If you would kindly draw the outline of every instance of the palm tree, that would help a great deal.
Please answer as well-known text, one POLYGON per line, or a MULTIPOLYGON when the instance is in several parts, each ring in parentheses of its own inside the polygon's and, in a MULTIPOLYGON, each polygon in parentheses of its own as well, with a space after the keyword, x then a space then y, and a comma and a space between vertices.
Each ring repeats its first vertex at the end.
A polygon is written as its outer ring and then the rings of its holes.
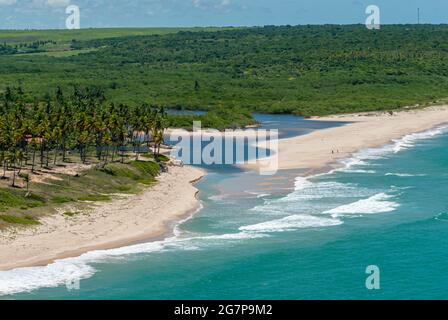
POLYGON ((23 167, 23 160, 25 160, 25 154, 22 150, 18 150, 16 153, 16 157, 19 162, 19 167, 18 174, 19 176, 23 167))
POLYGON ((164 139, 164 131, 166 126, 165 122, 166 114, 163 107, 161 107, 156 110, 154 120, 153 118, 152 127, 152 137, 154 144, 154 154, 158 157, 160 153, 160 147, 162 143, 163 145, 164 139))
POLYGON ((155 148, 155 153, 156 159, 158 159, 160 154, 160 148, 164 141, 164 134, 162 130, 158 130, 154 132, 153 137, 154 144, 155 148))
POLYGON ((81 162, 86 163, 90 149, 96 148, 96 158, 105 164, 113 160, 118 152, 124 163, 127 149, 131 147, 138 161, 142 143, 147 143, 148 149, 158 156, 163 142, 166 119, 164 108, 147 104, 131 107, 122 104, 116 105, 106 102, 103 91, 99 88, 76 88, 73 97, 63 95, 62 91, 59 87, 53 97, 48 94, 42 102, 35 98, 33 104, 25 104, 26 95, 21 88, 8 88, 3 95, 3 103, 0 102, 0 162, 3 166, 3 179, 7 179, 8 170, 12 170, 12 187, 16 184, 17 174, 25 180, 31 181, 31 177, 24 179, 23 168, 31 169, 29 175, 35 174, 36 162, 36 156, 40 157, 40 166, 50 169, 58 164, 58 155, 62 150, 62 161, 67 162, 66 152, 78 150, 81 162), (54 156, 50 159, 52 152, 54 156))
POLYGON ((24 181, 26 184, 26 189, 28 195, 29 192, 29 187, 30 179, 30 175, 28 174, 22 174, 21 176, 24 181))
POLYGON ((6 179, 6 169, 7 159, 5 151, 2 150, 0 153, 0 161, 2 162, 3 170, 3 174, 1 178, 2 179, 6 179))
POLYGON ((29 144, 33 151, 32 161, 32 165, 31 172, 34 173, 35 173, 35 164, 36 152, 39 146, 36 138, 32 138, 29 144))
POLYGON ((50 126, 48 118, 48 116, 42 116, 43 119, 41 120, 37 126, 36 131, 37 135, 40 139, 40 164, 42 168, 44 164, 44 153, 46 146, 46 144, 45 137, 48 132, 50 126))
POLYGON ((16 156, 15 152, 9 152, 8 151, 7 156, 9 162, 12 166, 13 174, 12 185, 10 186, 15 187, 16 187, 15 183, 16 177, 16 169, 15 164, 16 160, 16 156))
POLYGON ((62 137, 62 129, 58 126, 56 126, 53 130, 51 137, 51 139, 55 144, 54 157, 53 161, 53 165, 56 165, 57 161, 58 147, 60 146, 62 137))

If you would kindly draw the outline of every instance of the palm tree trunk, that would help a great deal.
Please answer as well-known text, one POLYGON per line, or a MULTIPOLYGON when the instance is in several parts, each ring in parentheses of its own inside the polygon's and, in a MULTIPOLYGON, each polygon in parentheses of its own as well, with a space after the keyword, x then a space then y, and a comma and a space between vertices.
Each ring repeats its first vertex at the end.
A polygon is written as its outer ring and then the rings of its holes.
POLYGON ((55 149, 54 154, 54 158, 53 165, 56 166, 57 160, 57 149, 55 149))
POLYGON ((65 140, 62 145, 62 150, 63 148, 62 153, 62 161, 65 162, 66 162, 66 151, 65 140))
POLYGON ((102 147, 100 146, 98 147, 97 148, 97 157, 100 162, 101 160, 103 151, 102 153, 102 147))
POLYGON ((31 172, 34 173, 35 163, 36 150, 34 148, 33 150, 33 155, 32 168, 31 172))
POLYGON ((3 174, 2 178, 5 179, 6 177, 6 171, 7 161, 5 161, 7 160, 3 161, 3 174))
POLYGON ((40 154, 40 162, 41 168, 43 167, 44 157, 44 144, 42 141, 41 145, 40 154))
POLYGON ((49 151, 51 150, 47 149, 46 152, 46 166, 48 169, 49 165, 49 151))
POLYGON ((25 147, 25 166, 29 165, 28 164, 28 147, 25 147))
POLYGON ((15 186, 16 172, 15 163, 16 161, 14 156, 13 165, 13 174, 12 187, 17 187, 15 186))
POLYGON ((105 164, 107 164, 108 157, 109 153, 109 148, 107 145, 106 149, 106 153, 105 151, 103 158, 105 164))
POLYGON ((141 135, 140 134, 138 135, 137 146, 136 159, 138 162, 139 158, 139 155, 141 151, 141 135))

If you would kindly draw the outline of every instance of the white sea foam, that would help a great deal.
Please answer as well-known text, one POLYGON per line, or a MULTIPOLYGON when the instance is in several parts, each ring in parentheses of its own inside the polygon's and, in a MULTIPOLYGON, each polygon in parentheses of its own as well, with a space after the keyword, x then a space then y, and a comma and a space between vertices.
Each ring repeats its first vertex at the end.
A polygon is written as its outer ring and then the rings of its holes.
POLYGON ((238 233, 217 235, 199 235, 186 238, 180 238, 176 236, 168 238, 164 240, 140 244, 107 250, 101 250, 91 251, 78 257, 58 260, 46 266, 39 267, 21 268, 0 272, 0 296, 32 291, 44 287, 55 287, 71 283, 75 280, 87 279, 93 275, 98 271, 91 264, 106 262, 111 262, 115 260, 120 260, 131 254, 137 254, 175 250, 196 250, 213 245, 218 245, 228 241, 238 241, 263 237, 268 235, 243 232, 238 233))
POLYGON ((268 236, 264 234, 256 234, 245 232, 239 232, 239 233, 216 235, 204 236, 199 239, 202 240, 242 240, 260 238, 268 236))
POLYGON ((442 212, 444 213, 440 213, 435 216, 434 219, 437 220, 445 222, 448 222, 448 213, 446 212, 442 212))
MULTIPOLYGON (((336 217, 346 214, 366 214, 388 212, 394 211, 400 205, 389 200, 393 197, 382 192, 369 198, 335 208, 324 212, 333 215, 333 219, 304 214, 294 214, 282 218, 251 225, 242 226, 239 233, 218 235, 195 235, 185 238, 181 238, 182 232, 176 227, 173 237, 160 241, 145 243, 109 250, 92 251, 75 258, 62 259, 43 267, 22 268, 0 272, 0 295, 6 295, 35 290, 39 288, 60 286, 77 279, 85 279, 94 275, 97 271, 92 264, 120 259, 132 254, 169 251, 167 250, 197 250, 203 247, 230 241, 238 241, 268 236, 264 233, 296 230, 303 228, 313 228, 334 226, 344 223, 336 217)), ((295 191, 283 198, 276 200, 266 200, 265 205, 254 208, 255 212, 275 212, 284 216, 285 212, 297 212, 297 208, 306 209, 304 202, 328 197, 339 198, 350 196, 361 196, 367 191, 352 184, 347 184, 331 181, 323 181, 314 182, 307 178, 298 177, 295 182, 295 191)), ((381 159, 389 154, 399 152, 407 148, 414 146, 417 141, 431 138, 447 132, 448 127, 441 127, 429 131, 408 135, 384 147, 364 150, 343 161, 344 168, 332 171, 345 170, 352 170, 361 173, 373 173, 372 170, 352 169, 358 166, 370 166, 369 160, 381 159)), ((438 215, 436 219, 444 219, 446 215, 438 215)))
POLYGON ((428 176, 425 174, 416 174, 400 173, 387 173, 384 175, 389 176, 406 177, 419 177, 428 176))
POLYGON ((225 194, 220 194, 218 195, 213 195, 208 197, 208 199, 214 201, 218 202, 223 201, 229 196, 225 194))
POLYGON ((183 232, 180 228, 181 225, 187 221, 192 219, 195 215, 197 213, 201 211, 204 207, 203 202, 201 201, 199 201, 199 205, 195 211, 193 212, 187 217, 183 219, 176 222, 174 228, 173 227, 173 232, 174 238, 179 238, 183 232))
POLYGON ((394 151, 395 153, 399 152, 404 149, 414 146, 416 141, 430 139, 437 136, 448 132, 448 127, 446 126, 441 126, 443 127, 438 127, 433 129, 422 132, 415 133, 407 135, 400 139, 396 140, 394 140, 394 151))
POLYGON ((360 187, 356 184, 350 183, 342 183, 334 181, 312 181, 308 178, 298 177, 295 182, 295 190, 283 197, 278 199, 266 199, 263 204, 255 207, 250 210, 258 215, 271 216, 279 216, 283 217, 287 215, 292 215, 300 213, 313 214, 319 214, 325 209, 323 201, 315 201, 315 200, 353 197, 363 197, 371 194, 370 190, 360 187))
POLYGON ((290 231, 305 228, 309 228, 326 227, 338 225, 342 224, 342 221, 335 219, 317 217, 309 215, 293 215, 283 218, 269 221, 251 225, 239 227, 240 231, 259 232, 266 233, 273 232, 277 232, 290 231))
POLYGON ((74 261, 71 259, 64 259, 66 260, 61 260, 44 267, 22 268, 9 271, 0 272, 0 295, 5 295, 14 294, 22 292, 28 292, 43 287, 54 287, 68 283, 76 279, 84 279, 89 277, 95 273, 95 269, 88 265, 80 261, 74 261))
POLYGON ((245 191, 245 193, 249 194, 256 197, 257 198, 264 198, 272 195, 269 193, 256 192, 250 191, 245 191))
MULTIPOLYGON (((395 140, 390 144, 381 147, 361 150, 348 159, 342 160, 344 167, 325 173, 316 175, 312 177, 296 177, 294 191, 286 196, 279 199, 267 199, 263 205, 257 206, 251 210, 258 214, 284 216, 288 213, 294 222, 288 221, 289 217, 242 228, 260 228, 260 230, 269 229, 272 223, 279 226, 277 230, 283 230, 286 226, 294 224, 306 227, 306 223, 294 221, 298 217, 304 217, 297 213, 304 212, 313 214, 322 213, 315 211, 324 206, 323 201, 312 201, 339 198, 355 198, 370 197, 329 210, 323 209, 323 214, 331 214, 334 218, 344 214, 357 215, 391 212, 398 208, 399 204, 391 200, 394 197, 381 192, 371 197, 371 189, 363 188, 356 184, 342 183, 334 181, 322 181, 316 178, 329 175, 335 172, 342 171, 353 173, 373 174, 377 172, 366 167, 372 167, 371 160, 377 160, 411 147, 419 140, 429 139, 444 133, 448 132, 447 126, 405 136, 400 139, 395 140)), ((407 174, 399 174, 395 174, 403 177, 407 174)))
POLYGON ((295 179, 294 186, 295 186, 294 190, 297 191, 305 189, 313 185, 313 183, 309 181, 309 179, 305 177, 298 177, 295 179))
MULTIPOLYGON (((358 151, 349 158, 340 161, 344 167, 331 171, 330 173, 350 170, 351 168, 361 166, 371 166, 370 160, 376 160, 381 159, 391 154, 394 154, 415 146, 418 141, 430 139, 448 132, 448 126, 443 126, 421 132, 410 134, 398 139, 392 140, 392 143, 376 148, 369 148, 358 151)), ((371 173, 367 169, 365 173, 371 173)))
POLYGON ((383 193, 379 193, 367 199, 360 200, 346 205, 343 205, 333 209, 325 211, 326 214, 331 214, 334 218, 340 215, 349 214, 367 214, 382 213, 394 211, 400 206, 397 202, 389 201, 394 197, 383 193))
MULTIPOLYGON (((281 202, 285 202, 298 200, 313 199, 317 199, 331 197, 345 197, 349 191, 352 194, 357 194, 357 192, 361 190, 357 184, 349 183, 343 183, 335 181, 312 181, 310 180, 319 176, 317 174, 316 176, 307 178, 305 177, 300 177, 296 178, 295 183, 295 188, 293 192, 284 197, 279 200, 281 202)), ((361 193, 361 195, 365 193, 361 193)))
POLYGON ((338 171, 348 173, 355 173, 370 174, 374 174, 377 172, 373 170, 354 169, 341 169, 338 171))
POLYGON ((343 183, 335 181, 319 181, 313 182, 309 181, 306 188, 297 189, 293 192, 285 197, 279 200, 279 202, 288 202, 300 200, 309 200, 327 198, 333 198, 346 197, 348 193, 361 196, 365 194, 362 189, 357 184, 349 183, 343 183))

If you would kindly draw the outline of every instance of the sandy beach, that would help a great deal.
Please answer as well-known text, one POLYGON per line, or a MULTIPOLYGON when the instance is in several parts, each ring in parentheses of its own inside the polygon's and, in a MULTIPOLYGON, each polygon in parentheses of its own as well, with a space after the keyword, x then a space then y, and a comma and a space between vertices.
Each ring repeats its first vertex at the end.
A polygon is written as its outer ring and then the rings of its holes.
MULTIPOLYGON (((44 265, 61 258, 76 256, 91 250, 113 248, 158 238, 169 232, 172 223, 194 212, 200 204, 195 196, 198 191, 192 184, 205 174, 202 170, 187 166, 170 168, 169 172, 161 175, 158 183, 141 194, 130 196, 121 196, 112 202, 97 204, 86 212, 69 217, 61 213, 41 219, 41 225, 30 228, 21 228, 0 232, 0 271, 26 266, 44 265)), ((319 130, 303 136, 280 140, 278 158, 279 170, 294 169, 307 169, 310 173, 337 165, 338 161, 362 149, 381 146, 408 134, 428 130, 448 122, 448 106, 438 106, 424 109, 396 112, 392 115, 388 113, 368 113, 314 118, 323 121, 345 121, 351 123, 344 126, 319 130)), ((258 165, 247 165, 246 168, 253 169, 258 165)))
POLYGON ((160 237, 171 231, 172 223, 192 214, 199 206, 199 202, 196 197, 198 191, 194 186, 194 182, 198 181, 205 173, 201 170, 193 167, 185 166, 183 167, 170 167, 169 172, 162 173, 157 184, 137 195, 121 195, 118 199, 111 202, 96 204, 90 209, 71 217, 67 216, 62 213, 54 215, 41 219, 41 225, 35 227, 10 229, 0 233, 0 270, 7 270, 22 267, 48 264, 55 260, 79 255, 88 251, 99 249, 110 249, 160 237))
MULTIPOLYGON (((311 173, 332 166, 337 166, 337 161, 349 157, 354 153, 362 149, 378 147, 409 134, 428 130, 448 122, 448 106, 436 106, 423 109, 396 112, 392 115, 384 112, 377 112, 357 114, 338 115, 327 117, 317 117, 313 119, 324 121, 346 121, 352 123, 339 127, 335 127, 316 131, 309 134, 279 141, 278 164, 279 170, 288 169, 309 169, 311 173)), ((245 168, 254 168, 265 162, 261 160, 257 165, 248 164, 245 168)))

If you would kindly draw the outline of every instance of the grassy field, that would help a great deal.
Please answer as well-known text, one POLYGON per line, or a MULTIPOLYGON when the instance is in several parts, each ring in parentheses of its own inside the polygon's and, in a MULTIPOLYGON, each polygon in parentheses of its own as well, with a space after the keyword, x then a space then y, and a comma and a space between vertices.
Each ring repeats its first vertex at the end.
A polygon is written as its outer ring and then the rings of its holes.
POLYGON ((72 43, 75 41, 80 42, 94 40, 110 39, 124 37, 137 36, 165 35, 183 31, 184 32, 216 31, 223 29, 217 28, 203 28, 198 27, 194 28, 108 28, 69 30, 60 29, 48 30, 0 30, 0 44, 16 48, 18 49, 18 53, 25 54, 43 55, 54 57, 66 57, 83 53, 90 52, 93 50, 72 50, 72 43))
POLYGON ((37 41, 52 40, 61 43, 67 43, 73 40, 82 41, 121 37, 132 36, 137 36, 160 35, 176 33, 180 31, 189 31, 193 32, 200 31, 213 31, 222 30, 222 28, 213 28, 215 27, 203 28, 197 27, 195 28, 105 28, 103 29, 99 28, 72 30, 63 30, 65 29, 55 30, 0 30, 0 43, 5 43, 9 44, 18 43, 29 43, 37 41))
POLYGON ((160 165, 153 161, 142 161, 128 160, 124 163, 109 163, 103 168, 92 168, 76 176, 65 174, 51 173, 51 177, 39 183, 31 183, 29 192, 24 188, 11 188, 6 180, 0 181, 0 228, 13 224, 26 225, 38 224, 38 217, 54 213, 56 208, 63 206, 68 206, 65 214, 70 217, 89 206, 89 202, 106 201, 111 200, 115 194, 133 194, 139 192, 143 187, 151 185, 156 182, 156 177, 160 171, 160 165))

